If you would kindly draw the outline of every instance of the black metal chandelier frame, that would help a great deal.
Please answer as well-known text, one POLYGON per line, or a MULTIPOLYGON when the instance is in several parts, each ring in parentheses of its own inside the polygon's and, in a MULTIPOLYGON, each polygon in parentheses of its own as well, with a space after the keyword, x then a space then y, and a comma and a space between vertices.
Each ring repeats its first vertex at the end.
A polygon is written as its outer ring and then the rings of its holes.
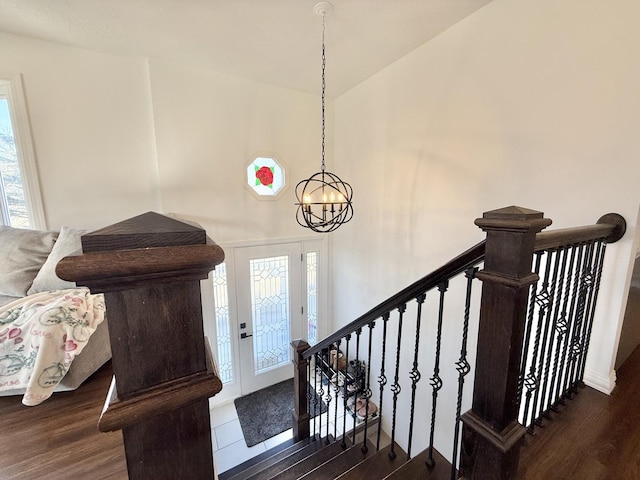
POLYGON ((331 5, 327 2, 321 2, 316 5, 315 10, 318 15, 322 15, 322 151, 322 157, 321 170, 307 179, 300 181, 296 186, 295 192, 297 201, 296 219, 298 224, 315 232, 322 233, 332 232, 345 223, 351 220, 353 216, 353 189, 349 184, 343 181, 335 174, 326 171, 325 166, 325 101, 326 81, 325 74, 326 66, 325 43, 325 16, 331 5))

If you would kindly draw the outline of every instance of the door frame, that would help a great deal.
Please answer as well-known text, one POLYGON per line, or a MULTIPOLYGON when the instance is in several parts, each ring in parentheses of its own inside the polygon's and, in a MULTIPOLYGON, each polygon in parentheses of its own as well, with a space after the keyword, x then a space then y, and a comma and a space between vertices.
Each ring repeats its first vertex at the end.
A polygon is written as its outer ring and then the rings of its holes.
MULTIPOLYGON (((233 370, 233 381, 224 384, 221 392, 211 399, 211 404, 220 405, 228 403, 241 396, 241 381, 239 344, 240 336, 237 307, 237 299, 235 253, 235 249, 249 247, 265 246, 292 243, 301 243, 303 256, 312 251, 318 251, 320 257, 318 263, 320 271, 318 277, 318 288, 321 292, 318 298, 317 306, 318 324, 318 339, 324 338, 328 333, 330 326, 328 318, 331 293, 329 289, 330 267, 329 257, 330 245, 330 235, 318 235, 289 238, 282 238, 258 241, 228 242, 220 245, 225 252, 225 258, 227 277, 227 289, 229 301, 229 318, 232 342, 233 370)), ((213 294, 212 275, 205 281, 207 293, 203 295, 204 323, 205 333, 209 337, 209 341, 214 358, 218 358, 216 321, 215 312, 215 300, 213 294)), ((303 291, 302 299, 306 299, 306 276, 304 271, 300 287, 303 291)), ((304 317, 304 322, 307 323, 307 309, 305 304, 304 317)))

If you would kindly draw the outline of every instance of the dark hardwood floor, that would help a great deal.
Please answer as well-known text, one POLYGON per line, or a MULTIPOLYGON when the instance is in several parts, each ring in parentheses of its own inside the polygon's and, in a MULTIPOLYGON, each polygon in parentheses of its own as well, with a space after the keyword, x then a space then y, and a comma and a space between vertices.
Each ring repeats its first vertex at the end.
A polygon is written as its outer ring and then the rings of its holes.
POLYGON ((97 424, 110 384, 112 373, 110 361, 75 391, 57 393, 37 407, 26 407, 22 405, 20 396, 0 397, 0 480, 18 480, 108 479, 119 480, 128 478, 121 432, 100 433, 97 424))
POLYGON ((561 413, 553 415, 553 420, 546 422, 545 428, 537 429, 534 437, 527 435, 521 453, 518 480, 640 480, 640 346, 617 371, 617 386, 609 397, 588 387, 584 388, 563 408, 561 413))
MULTIPOLYGON (((111 378, 111 367, 108 363, 76 391, 56 394, 38 407, 23 407, 19 397, 0 397, 0 480, 127 479, 124 451, 120 432, 102 433, 97 430, 97 423, 111 378)), ((538 429, 535 437, 527 436, 521 452, 520 470, 516 480, 640 480, 640 349, 638 347, 618 371, 618 385, 610 397, 586 387, 542 428, 538 429)))

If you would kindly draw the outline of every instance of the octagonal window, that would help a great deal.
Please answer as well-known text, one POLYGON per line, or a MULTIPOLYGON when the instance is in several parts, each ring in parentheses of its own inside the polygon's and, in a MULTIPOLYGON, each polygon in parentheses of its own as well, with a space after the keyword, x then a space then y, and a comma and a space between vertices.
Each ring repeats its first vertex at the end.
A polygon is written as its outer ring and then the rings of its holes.
POLYGON ((247 185, 254 193, 261 197, 276 197, 283 189, 285 185, 285 175, 284 168, 279 164, 275 158, 271 157, 263 157, 259 156, 254 158, 249 164, 247 168, 247 185))

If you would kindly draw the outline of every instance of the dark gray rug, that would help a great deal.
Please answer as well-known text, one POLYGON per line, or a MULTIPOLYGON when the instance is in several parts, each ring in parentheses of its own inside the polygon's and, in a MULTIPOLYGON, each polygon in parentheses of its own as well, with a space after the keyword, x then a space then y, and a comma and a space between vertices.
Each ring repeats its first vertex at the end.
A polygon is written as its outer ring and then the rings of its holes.
MULTIPOLYGON (((288 429, 292 428, 292 414, 294 407, 294 399, 293 378, 241 397, 234 401, 239 420, 247 446, 251 447, 288 429)), ((322 412, 326 412, 326 405, 321 401, 322 412)))

